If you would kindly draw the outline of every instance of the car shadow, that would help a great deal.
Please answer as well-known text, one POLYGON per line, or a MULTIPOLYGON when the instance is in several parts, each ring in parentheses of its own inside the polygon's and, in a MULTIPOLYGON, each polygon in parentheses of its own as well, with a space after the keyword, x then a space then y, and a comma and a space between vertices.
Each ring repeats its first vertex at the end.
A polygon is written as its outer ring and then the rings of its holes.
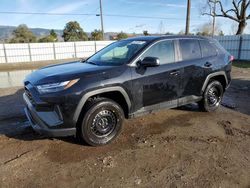
POLYGON ((9 138, 25 141, 44 140, 55 140, 55 139, 64 141, 73 144, 75 144, 80 145, 78 144, 84 145, 88 145, 85 143, 80 143, 74 136, 66 137, 60 137, 56 138, 52 137, 48 137, 44 135, 42 135, 34 131, 31 126, 27 118, 15 118, 13 119, 6 119, 1 121, 0 130, 0 136, 3 135, 9 138))
POLYGON ((22 96, 24 92, 24 89, 19 87, 14 87, 10 88, 0 88, 0 120, 16 117, 25 117, 25 114, 23 110, 25 106, 22 96))
MULTIPOLYGON (((24 110, 25 105, 22 96, 24 92, 24 89, 19 87, 15 87, 11 88, 0 88, 0 107, 1 105, 0 112, 0 136, 3 135, 9 138, 25 141, 41 140, 46 139, 55 139, 53 138, 49 138, 43 135, 41 135, 35 132, 32 128, 28 120, 25 115, 24 110)), ((78 143, 74 137, 68 137, 66 138, 58 138, 60 139, 71 143, 78 144, 78 143)))
POLYGON ((226 107, 240 112, 247 115, 250 115, 250 80, 245 79, 241 78, 243 79, 236 78, 238 79, 233 79, 229 87, 226 91, 223 98, 222 105, 226 107))
MULTIPOLYGON (((242 79, 232 79, 232 81, 230 85, 225 92, 222 100, 221 105, 227 108, 232 109, 236 111, 240 112, 247 115, 250 115, 250 80, 242 79)), ((196 112, 201 112, 197 103, 193 103, 187 105, 175 108, 175 109, 180 110, 196 112)))
POLYGON ((193 103, 189 104, 175 108, 176 110, 180 110, 194 112, 201 112, 197 103, 193 103))

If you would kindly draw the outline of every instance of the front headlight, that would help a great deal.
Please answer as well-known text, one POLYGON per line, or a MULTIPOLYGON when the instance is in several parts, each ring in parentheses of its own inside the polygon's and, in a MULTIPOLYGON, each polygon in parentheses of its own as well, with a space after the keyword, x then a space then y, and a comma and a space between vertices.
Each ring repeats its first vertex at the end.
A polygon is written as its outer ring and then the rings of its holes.
POLYGON ((75 80, 66 81, 62 82, 53 83, 41 85, 36 86, 37 89, 40 94, 55 92, 61 91, 66 89, 72 86, 79 81, 79 79, 75 79, 75 80))

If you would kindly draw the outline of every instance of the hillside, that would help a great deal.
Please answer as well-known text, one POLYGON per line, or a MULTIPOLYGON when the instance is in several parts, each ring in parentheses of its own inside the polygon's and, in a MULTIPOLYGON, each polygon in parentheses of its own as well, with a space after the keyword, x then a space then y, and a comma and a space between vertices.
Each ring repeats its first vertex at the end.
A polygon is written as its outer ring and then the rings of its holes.
MULTIPOLYGON (((13 26, 0 26, 0 41, 4 41, 2 40, 7 39, 11 37, 13 30, 17 27, 13 26)), ((30 28, 31 31, 38 37, 44 36, 49 34, 50 30, 51 29, 37 28, 30 28)), ((63 31, 61 30, 55 30, 55 32, 59 35, 57 36, 61 36, 63 31)))
MULTIPOLYGON (((12 33, 16 26, 1 26, 0 24, 0 42, 2 42, 7 39, 11 38, 12 33)), ((39 28, 29 28, 38 38, 43 36, 48 35, 51 29, 39 28)), ((115 32, 105 32, 105 36, 104 34, 105 40, 109 40, 111 36, 115 36, 119 33, 115 32)), ((63 41, 63 38, 61 37, 63 33, 63 30, 55 29, 53 30, 57 33, 59 40, 59 41, 63 41)), ((129 34, 132 36, 139 36, 142 34, 129 34)), ((87 35, 89 36, 92 34, 89 32, 87 32, 87 35)))

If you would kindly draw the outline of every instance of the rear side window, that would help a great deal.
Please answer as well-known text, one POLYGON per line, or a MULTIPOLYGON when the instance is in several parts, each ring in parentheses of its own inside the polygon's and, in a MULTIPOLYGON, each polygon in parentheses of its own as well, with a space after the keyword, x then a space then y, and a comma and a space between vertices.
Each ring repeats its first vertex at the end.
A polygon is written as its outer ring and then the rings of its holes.
POLYGON ((162 41, 155 44, 151 47, 142 55, 142 59, 146 57, 155 57, 159 58, 160 62, 161 65, 175 62, 175 57, 174 42, 170 40, 166 40, 168 41, 162 41))
POLYGON ((198 40, 186 39, 181 39, 183 40, 179 40, 179 43, 182 56, 182 60, 189 60, 201 58, 201 52, 198 40))
POLYGON ((210 42, 204 40, 200 40, 200 43, 202 52, 202 56, 205 57, 209 57, 217 55, 216 46, 211 44, 210 42))

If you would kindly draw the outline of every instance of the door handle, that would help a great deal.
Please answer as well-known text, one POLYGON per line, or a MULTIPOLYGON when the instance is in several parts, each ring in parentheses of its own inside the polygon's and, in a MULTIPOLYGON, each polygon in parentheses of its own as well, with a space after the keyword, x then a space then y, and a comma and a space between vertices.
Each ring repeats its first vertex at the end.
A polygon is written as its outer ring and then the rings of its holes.
POLYGON ((204 65, 204 66, 209 68, 210 67, 212 66, 212 63, 208 62, 207 61, 204 65))
POLYGON ((175 70, 171 72, 170 71, 170 75, 175 76, 179 75, 180 71, 175 70))

